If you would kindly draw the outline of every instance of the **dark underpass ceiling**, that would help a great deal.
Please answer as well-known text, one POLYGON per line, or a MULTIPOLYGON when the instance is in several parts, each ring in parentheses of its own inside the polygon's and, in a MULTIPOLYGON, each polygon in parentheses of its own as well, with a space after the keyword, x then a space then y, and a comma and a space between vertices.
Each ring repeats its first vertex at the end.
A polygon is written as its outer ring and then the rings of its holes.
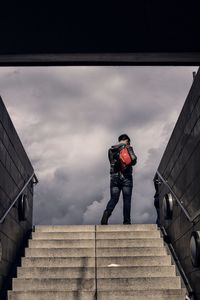
POLYGON ((0 53, 0 65, 39 65, 98 64, 164 64, 200 64, 200 28, 198 23, 199 15, 199 5, 197 0, 186 3, 177 1, 173 3, 169 1, 141 1, 127 3, 107 1, 106 6, 99 2, 94 2, 89 5, 83 1, 62 5, 57 2, 37 5, 29 2, 21 7, 17 1, 8 7, 1 6, 0 31, 1 40, 0 53))

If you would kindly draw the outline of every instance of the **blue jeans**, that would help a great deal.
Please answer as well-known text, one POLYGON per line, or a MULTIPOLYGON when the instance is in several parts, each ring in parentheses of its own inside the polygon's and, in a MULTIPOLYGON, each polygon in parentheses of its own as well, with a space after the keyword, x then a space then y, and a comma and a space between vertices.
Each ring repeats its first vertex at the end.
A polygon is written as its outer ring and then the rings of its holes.
POLYGON ((124 220, 123 224, 131 224, 130 211, 131 213, 131 200, 133 184, 133 180, 132 175, 128 175, 122 176, 114 174, 112 176, 111 174, 110 187, 110 193, 111 197, 107 205, 106 210, 111 214, 119 200, 121 190, 122 190, 123 198, 123 216, 124 220))

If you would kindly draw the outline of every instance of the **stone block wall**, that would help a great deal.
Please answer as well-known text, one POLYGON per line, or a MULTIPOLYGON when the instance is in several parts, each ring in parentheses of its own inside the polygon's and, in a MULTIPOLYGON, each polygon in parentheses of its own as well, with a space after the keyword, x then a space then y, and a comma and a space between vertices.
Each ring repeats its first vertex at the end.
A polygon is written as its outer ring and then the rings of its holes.
MULTIPOLYGON (((18 135, 16 131, 1 97, 0 98, 0 219, 6 211, 33 172, 33 168, 18 135)), ((28 234, 32 228, 33 189, 32 182, 30 183, 25 191, 27 198, 27 216, 26 221, 20 221, 18 207, 19 203, 17 202, 11 210, 2 225, 0 223, 0 288, 1 292, 6 289, 7 277, 13 266, 16 260, 16 257, 28 234)))
POLYGON ((200 299, 200 268, 194 268, 191 261, 190 250, 190 239, 192 231, 200 231, 200 216, 196 216, 200 213, 200 71, 198 71, 176 124, 170 139, 160 163, 158 170, 178 197, 184 207, 192 218, 196 217, 193 222, 189 221, 186 217, 185 214, 176 201, 173 201, 173 214, 171 220, 165 220, 163 214, 162 206, 164 195, 170 192, 164 184, 159 185, 159 194, 161 221, 161 225, 164 226, 169 236, 183 268, 193 288, 200 299))

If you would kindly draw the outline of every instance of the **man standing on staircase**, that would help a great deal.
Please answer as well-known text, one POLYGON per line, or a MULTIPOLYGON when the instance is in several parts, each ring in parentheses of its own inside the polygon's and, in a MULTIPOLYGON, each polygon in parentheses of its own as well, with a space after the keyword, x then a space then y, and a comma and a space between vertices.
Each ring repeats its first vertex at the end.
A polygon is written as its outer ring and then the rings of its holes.
POLYGON ((123 217, 124 219, 123 224, 131 224, 130 211, 131 213, 131 199, 133 183, 132 172, 132 166, 136 164, 137 158, 134 152, 132 147, 130 145, 130 139, 127 134, 123 134, 119 136, 118 141, 119 143, 111 147, 108 151, 108 155, 110 163, 110 199, 103 214, 101 221, 101 225, 106 225, 111 214, 119 200, 121 189, 123 196, 123 217))

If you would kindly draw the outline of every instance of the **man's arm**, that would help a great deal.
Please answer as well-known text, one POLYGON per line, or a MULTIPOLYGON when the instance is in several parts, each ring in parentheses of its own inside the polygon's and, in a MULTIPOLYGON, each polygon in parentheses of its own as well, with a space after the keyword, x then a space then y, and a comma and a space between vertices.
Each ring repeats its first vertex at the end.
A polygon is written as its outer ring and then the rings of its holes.
POLYGON ((136 165, 137 161, 137 157, 134 152, 132 146, 128 146, 127 148, 130 156, 132 160, 132 164, 133 166, 136 165))
POLYGON ((113 161, 113 154, 110 148, 108 151, 108 158, 110 162, 110 165, 113 161))
POLYGON ((115 160, 113 156, 113 153, 111 149, 109 149, 108 152, 108 156, 110 163, 110 174, 113 174, 115 171, 115 160))

